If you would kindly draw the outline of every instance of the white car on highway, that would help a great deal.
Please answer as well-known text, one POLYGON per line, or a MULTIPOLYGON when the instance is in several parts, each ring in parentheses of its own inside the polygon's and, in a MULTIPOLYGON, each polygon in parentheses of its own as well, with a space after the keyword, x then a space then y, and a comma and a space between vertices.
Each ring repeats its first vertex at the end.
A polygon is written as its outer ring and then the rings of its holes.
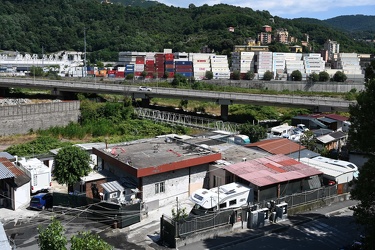
POLYGON ((138 90, 141 91, 152 91, 152 89, 148 87, 144 86, 140 86, 138 90))

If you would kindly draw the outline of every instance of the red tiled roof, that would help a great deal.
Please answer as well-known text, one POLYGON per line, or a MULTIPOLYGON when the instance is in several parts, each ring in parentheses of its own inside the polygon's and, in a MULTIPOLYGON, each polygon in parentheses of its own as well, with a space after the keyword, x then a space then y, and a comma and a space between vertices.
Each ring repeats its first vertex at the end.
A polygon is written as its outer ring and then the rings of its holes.
POLYGON ((253 184, 260 187, 278 183, 290 181, 291 180, 300 179, 316 175, 322 174, 322 172, 314 168, 281 154, 257 159, 230 165, 224 167, 224 169, 253 184))
POLYGON ((335 120, 340 121, 346 121, 350 119, 347 117, 342 116, 335 114, 327 114, 329 115, 325 115, 325 117, 335 120))
POLYGON ((256 147, 261 149, 272 154, 288 154, 296 152, 306 148, 303 146, 301 146, 297 143, 285 138, 281 138, 277 139, 271 139, 260 141, 246 145, 246 147, 252 148, 256 147))

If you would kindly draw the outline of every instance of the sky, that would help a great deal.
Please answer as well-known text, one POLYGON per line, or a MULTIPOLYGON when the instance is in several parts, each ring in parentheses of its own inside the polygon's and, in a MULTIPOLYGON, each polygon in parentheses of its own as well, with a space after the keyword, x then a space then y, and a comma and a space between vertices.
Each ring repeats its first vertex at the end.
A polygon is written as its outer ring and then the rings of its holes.
POLYGON ((259 11, 267 10, 271 15, 289 19, 302 17, 313 18, 323 20, 343 15, 375 15, 375 0, 296 0, 262 0, 264 1, 256 0, 204 0, 156 0, 159 2, 170 6, 172 5, 176 7, 188 8, 189 4, 193 4, 198 7, 206 4, 210 6, 217 4, 225 4, 242 7, 247 7, 256 10, 261 10, 259 11))

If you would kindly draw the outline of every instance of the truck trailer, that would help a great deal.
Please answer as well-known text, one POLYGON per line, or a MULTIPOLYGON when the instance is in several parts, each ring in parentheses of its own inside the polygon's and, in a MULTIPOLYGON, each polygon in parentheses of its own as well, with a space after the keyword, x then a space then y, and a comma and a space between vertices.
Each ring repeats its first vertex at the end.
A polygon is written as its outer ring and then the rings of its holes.
POLYGON ((31 178, 30 183, 30 192, 33 194, 40 192, 48 191, 50 190, 52 185, 51 182, 52 181, 51 174, 51 169, 43 163, 43 162, 36 158, 31 158, 29 159, 23 158, 19 159, 17 159, 17 165, 31 178))

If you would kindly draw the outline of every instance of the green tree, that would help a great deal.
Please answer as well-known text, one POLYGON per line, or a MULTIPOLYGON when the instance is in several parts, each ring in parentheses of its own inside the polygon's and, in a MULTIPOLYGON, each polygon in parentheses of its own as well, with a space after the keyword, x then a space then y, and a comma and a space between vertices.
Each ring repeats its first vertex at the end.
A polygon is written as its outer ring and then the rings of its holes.
POLYGON ((365 90, 359 93, 357 97, 357 103, 349 107, 350 119, 351 125, 349 131, 349 137, 350 147, 361 151, 367 153, 369 157, 367 162, 361 167, 358 179, 354 181, 353 189, 351 191, 352 199, 359 200, 359 204, 353 207, 354 215, 358 223, 365 227, 366 235, 366 249, 374 249, 375 245, 375 161, 375 133, 373 133, 373 121, 375 121, 375 78, 366 83, 365 84, 365 90))
POLYGON ((290 76, 293 82, 294 81, 301 81, 302 79, 302 73, 298 70, 294 70, 291 74, 290 76))
POLYGON ((334 75, 333 77, 333 81, 338 82, 345 82, 347 78, 347 77, 345 73, 341 71, 337 71, 334 75))
POLYGON ((126 74, 125 79, 130 80, 134 79, 134 74, 126 74))
POLYGON ((365 76, 366 82, 369 82, 370 80, 375 78, 375 60, 372 60, 369 66, 367 68, 366 66, 365 72, 365 76))
POLYGON ((300 141, 301 145, 305 146, 308 149, 312 151, 315 151, 316 149, 316 139, 313 132, 309 130, 310 131, 305 131, 300 137, 300 141))
POLYGON ((90 173, 91 169, 89 164, 90 158, 88 153, 81 149, 75 146, 67 146, 60 149, 55 157, 54 161, 54 165, 53 172, 54 177, 59 184, 66 184, 70 187, 81 179, 79 178, 85 176, 90 173))
POLYGON ((44 73, 43 68, 34 66, 31 66, 29 70, 30 71, 29 75, 30 73, 30 76, 40 77, 44 76, 44 73))
POLYGON ((146 71, 142 71, 141 74, 141 75, 144 79, 145 77, 146 79, 147 73, 146 71))
POLYGON ((321 72, 319 72, 319 81, 321 82, 325 82, 329 81, 330 77, 328 73, 329 72, 323 71, 321 72))
POLYGON ((248 135, 251 143, 259 141, 267 137, 267 129, 259 125, 254 125, 249 122, 240 125, 239 130, 240 134, 248 135))
POLYGON ((253 71, 247 71, 247 73, 245 75, 245 80, 253 80, 255 75, 253 71))
POLYGON ((264 73, 263 78, 263 80, 267 81, 271 81, 269 80, 273 79, 274 74, 272 74, 274 73, 268 70, 264 73))
POLYGON ((319 75, 317 73, 313 72, 309 77, 312 82, 318 82, 319 80, 319 75))
POLYGON ((209 80, 213 79, 213 72, 211 71, 206 71, 205 73, 205 77, 208 81, 209 80))
POLYGON ((93 234, 90 232, 81 232, 77 235, 72 236, 71 241, 71 250, 111 250, 114 248, 113 247, 103 240, 97 235, 93 234))
POLYGON ((240 71, 236 70, 234 70, 232 74, 233 81, 234 80, 240 80, 241 76, 240 71))
POLYGON ((40 250, 66 250, 67 239, 64 235, 64 229, 60 222, 56 218, 52 218, 52 222, 45 228, 44 229, 40 226, 38 226, 39 237, 38 238, 38 244, 40 248, 40 250))
POLYGON ((172 219, 176 221, 180 220, 181 219, 187 218, 188 216, 187 211, 186 213, 186 208, 177 208, 176 211, 173 207, 172 210, 172 219))

